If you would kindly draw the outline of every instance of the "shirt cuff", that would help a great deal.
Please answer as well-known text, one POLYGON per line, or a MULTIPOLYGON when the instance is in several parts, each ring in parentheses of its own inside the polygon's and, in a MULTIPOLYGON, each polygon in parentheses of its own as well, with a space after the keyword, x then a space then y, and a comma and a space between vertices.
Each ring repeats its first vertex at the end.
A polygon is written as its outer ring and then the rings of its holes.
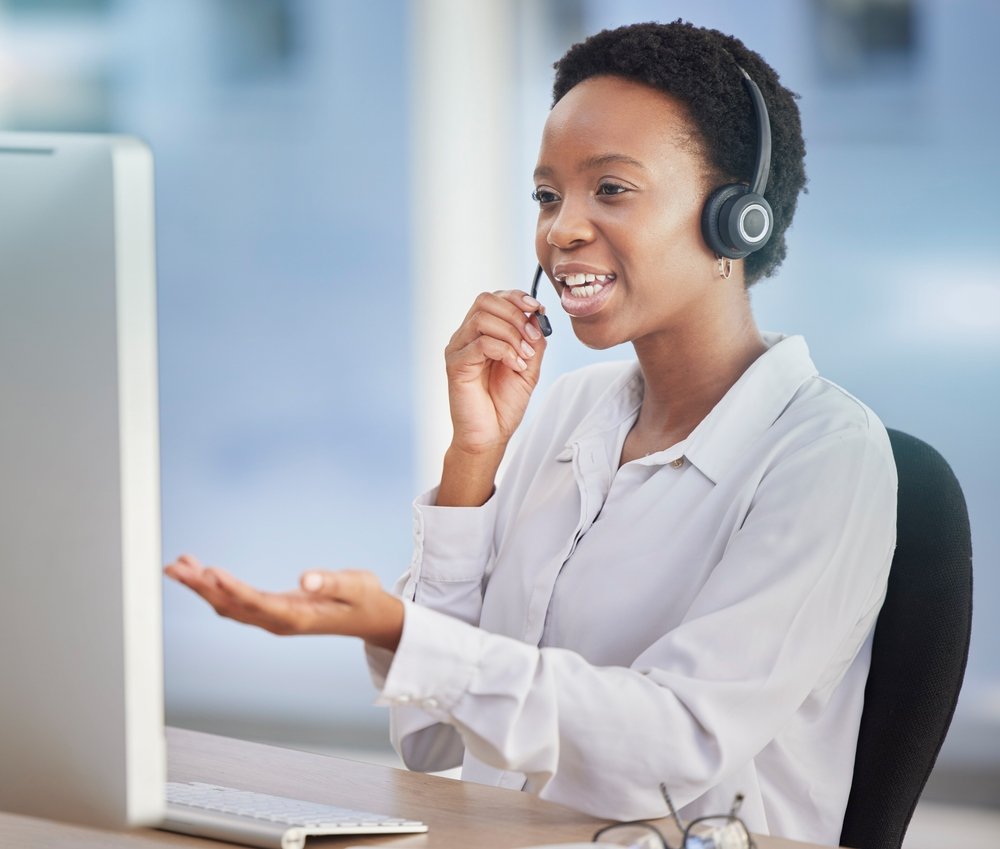
POLYGON ((365 653, 369 674, 374 687, 378 690, 382 690, 394 657, 394 651, 365 643, 365 653))
POLYGON ((386 675, 376 704, 382 705, 418 707, 440 721, 447 721, 451 710, 465 695, 475 675, 480 649, 481 632, 476 628, 449 616, 423 607, 404 599, 405 612, 402 636, 386 675))
POLYGON ((444 581, 477 581, 482 578, 491 555, 497 510, 496 493, 481 507, 442 507, 434 506, 439 488, 434 488, 413 501, 414 523, 414 566, 419 568, 419 580, 444 581))

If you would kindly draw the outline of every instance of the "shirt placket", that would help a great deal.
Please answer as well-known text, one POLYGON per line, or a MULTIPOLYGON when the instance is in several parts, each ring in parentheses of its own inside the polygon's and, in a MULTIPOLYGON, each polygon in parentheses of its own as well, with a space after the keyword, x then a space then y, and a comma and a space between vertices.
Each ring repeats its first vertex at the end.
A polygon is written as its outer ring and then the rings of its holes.
POLYGON ((556 581, 575 551, 580 540, 589 529, 600 512, 608 492, 611 479, 604 445, 598 437, 572 444, 572 468, 579 495, 580 511, 576 527, 560 556, 560 568, 540 573, 534 586, 528 608, 529 612, 525 622, 524 641, 538 646, 544 630, 545 619, 556 581))

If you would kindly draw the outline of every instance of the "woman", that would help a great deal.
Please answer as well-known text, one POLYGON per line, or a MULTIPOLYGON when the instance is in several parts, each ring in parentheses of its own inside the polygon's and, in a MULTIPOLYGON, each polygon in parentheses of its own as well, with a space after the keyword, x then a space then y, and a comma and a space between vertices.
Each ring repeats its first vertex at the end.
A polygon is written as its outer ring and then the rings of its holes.
POLYGON ((414 559, 393 595, 366 572, 306 572, 299 592, 267 595, 185 556, 166 569, 225 615, 281 633, 344 633, 364 638, 374 681, 391 710, 393 743, 411 769, 438 770, 464 763, 464 778, 525 790, 606 818, 627 819, 665 816, 660 781, 688 817, 725 812, 737 791, 746 795, 742 815, 752 831, 836 844, 849 790, 874 623, 884 594, 895 537, 895 469, 884 429, 870 409, 818 375, 802 339, 759 332, 745 288, 775 270, 785 254, 784 236, 805 178, 797 107, 773 70, 735 38, 679 22, 605 31, 572 48, 556 66, 555 101, 543 134, 536 174, 537 256, 583 344, 599 349, 631 341, 637 361, 596 365, 561 377, 512 451, 507 450, 538 379, 546 345, 537 324, 538 302, 518 290, 480 295, 445 350, 454 437, 445 457, 440 486, 416 501, 414 559), (751 183, 758 158, 758 117, 746 75, 762 90, 773 138, 766 197, 773 209, 773 233, 755 252, 728 251, 701 218, 718 186, 751 183))

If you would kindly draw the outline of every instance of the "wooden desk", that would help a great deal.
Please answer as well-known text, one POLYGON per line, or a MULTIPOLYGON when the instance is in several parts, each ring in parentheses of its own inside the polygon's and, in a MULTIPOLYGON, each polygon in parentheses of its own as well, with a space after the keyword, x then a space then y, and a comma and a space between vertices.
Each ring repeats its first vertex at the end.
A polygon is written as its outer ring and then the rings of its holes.
MULTIPOLYGON (((420 819, 429 824, 430 832, 419 835, 325 839, 312 845, 343 849, 354 846, 420 847, 424 849, 512 849, 545 843, 587 841, 603 822, 528 794, 336 758, 290 750, 178 729, 168 729, 168 769, 171 780, 196 780, 420 819)), ((149 829, 121 833, 66 825, 45 820, 0 813, 0 847, 7 849, 150 849, 157 847, 223 847, 232 845, 149 829)), ((759 849, 803 849, 809 845, 775 838, 757 838, 759 849)), ((671 839, 678 836, 671 823, 665 820, 656 822, 671 839)))

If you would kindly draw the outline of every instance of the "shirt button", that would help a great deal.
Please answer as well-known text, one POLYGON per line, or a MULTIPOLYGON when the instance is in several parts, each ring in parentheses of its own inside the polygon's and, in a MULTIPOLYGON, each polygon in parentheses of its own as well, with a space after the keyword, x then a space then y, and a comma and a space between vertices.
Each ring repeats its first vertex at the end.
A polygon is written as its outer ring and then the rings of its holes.
POLYGON ((684 458, 678 458, 669 464, 674 468, 680 468, 684 462, 684 458))
POLYGON ((437 708, 439 705, 438 701, 434 697, 423 699, 421 704, 424 708, 433 709, 437 708))
POLYGON ((406 694, 402 694, 395 697, 393 701, 397 704, 407 704, 411 701, 411 697, 406 694))

